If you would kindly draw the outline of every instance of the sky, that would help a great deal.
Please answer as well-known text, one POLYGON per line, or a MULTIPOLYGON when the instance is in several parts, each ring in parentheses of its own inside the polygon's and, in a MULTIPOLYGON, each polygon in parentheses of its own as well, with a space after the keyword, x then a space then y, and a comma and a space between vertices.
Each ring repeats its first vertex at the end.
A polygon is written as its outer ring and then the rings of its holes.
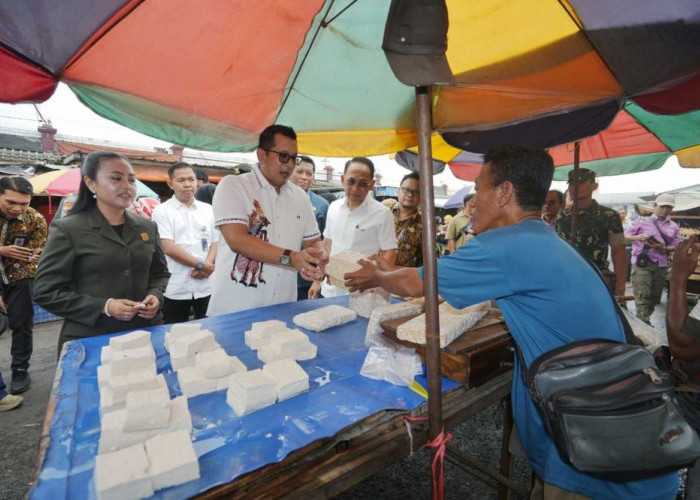
MULTIPOLYGON (((75 96, 65 84, 59 84, 56 93, 47 101, 37 106, 44 118, 51 121, 59 134, 108 141, 120 146, 161 147, 168 148, 171 144, 133 131, 101 117, 79 102, 75 96)), ((598 178, 599 188, 597 192, 603 194, 622 193, 657 193, 700 183, 700 170, 682 168, 678 165, 677 158, 673 155, 660 170, 649 172, 598 178)), ((32 104, 21 104, 13 105, 0 103, 0 129, 10 129, 36 131, 39 122, 37 114, 32 104)), ((382 185, 395 186, 408 171, 390 159, 388 155, 372 157, 378 172, 382 175, 382 185)), ((433 178, 434 186, 446 184, 450 194, 464 186, 471 186, 472 183, 456 179, 446 167, 445 172, 433 178)), ((347 158, 315 158, 317 166, 327 162, 334 166, 336 173, 341 171, 347 158)), ((254 154, 233 153, 231 156, 255 162, 254 154)), ((553 189, 566 190, 566 182, 553 182, 553 189)))

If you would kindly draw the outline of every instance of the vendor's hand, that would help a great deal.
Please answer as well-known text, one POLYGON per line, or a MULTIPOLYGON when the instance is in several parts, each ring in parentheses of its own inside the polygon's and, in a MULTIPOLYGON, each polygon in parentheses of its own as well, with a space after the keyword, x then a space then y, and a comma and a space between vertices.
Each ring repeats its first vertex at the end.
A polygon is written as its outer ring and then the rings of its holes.
POLYGON ((319 298, 321 289, 321 282, 319 281, 314 281, 309 290, 308 295, 308 299, 314 299, 319 298))
POLYGON ((140 304, 141 307, 138 310, 138 316, 145 319, 151 319, 155 317, 158 312, 160 308, 160 303, 157 297, 153 295, 147 295, 144 299, 140 304))
POLYGON ((120 321, 131 321, 139 310, 138 308, 141 303, 126 299, 112 299, 108 305, 108 310, 111 316, 120 321))
POLYGON ((381 255, 375 254, 376 255, 368 256, 368 260, 376 264, 378 268, 382 271, 393 271, 399 269, 399 267, 388 261, 381 255))
POLYGON ((677 246, 670 276, 686 280, 694 272, 698 263, 698 258, 700 255, 700 244, 696 243, 696 236, 692 235, 688 239, 683 241, 677 246))
POLYGON ((357 262, 362 266, 360 270, 351 273, 347 273, 344 275, 345 285, 349 290, 350 292, 363 291, 380 286, 379 282, 379 278, 382 272, 379 267, 366 260, 362 259, 357 262))
POLYGON ((14 245, 9 245, 7 246, 0 247, 0 255, 5 258, 7 258, 25 261, 29 261, 35 255, 31 249, 25 247, 14 245))

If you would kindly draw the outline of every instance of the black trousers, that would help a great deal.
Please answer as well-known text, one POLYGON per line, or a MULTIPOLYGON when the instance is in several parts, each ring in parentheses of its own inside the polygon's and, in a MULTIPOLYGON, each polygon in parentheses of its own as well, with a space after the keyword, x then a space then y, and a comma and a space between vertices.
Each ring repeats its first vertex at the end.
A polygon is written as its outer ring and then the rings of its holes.
POLYGON ((28 370, 33 348, 33 319, 34 315, 33 304, 33 287, 34 281, 31 277, 11 282, 3 287, 3 296, 8 312, 9 327, 12 332, 11 357, 12 357, 11 368, 13 372, 17 370, 28 370))
POLYGON ((205 318, 210 296, 195 299, 175 300, 164 297, 163 312, 165 324, 185 322, 189 320, 190 312, 193 309, 195 319, 205 318))

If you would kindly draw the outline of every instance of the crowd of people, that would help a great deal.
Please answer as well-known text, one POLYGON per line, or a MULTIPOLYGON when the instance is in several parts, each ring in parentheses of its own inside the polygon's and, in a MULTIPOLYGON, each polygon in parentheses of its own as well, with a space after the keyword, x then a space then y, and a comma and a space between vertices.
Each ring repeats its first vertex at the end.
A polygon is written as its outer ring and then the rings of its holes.
MULTIPOLYGON (((0 373, 0 412, 16 407, 30 385, 29 364, 32 351, 32 300, 65 320, 58 341, 58 353, 66 341, 114 332, 188 320, 306 299, 335 296, 349 292, 327 283, 324 268, 331 256, 348 249, 372 258, 360 261, 361 269, 345 276, 350 292, 380 286, 401 296, 423 296, 421 191, 419 175, 410 173, 402 178, 396 203, 379 203, 370 195, 375 181, 374 163, 364 156, 348 160, 340 179, 346 196, 330 204, 311 190, 315 171, 313 159, 298 154, 296 136, 292 128, 273 124, 260 134, 256 160, 249 173, 224 177, 216 188, 186 163, 175 163, 168 171, 168 184, 174 196, 153 210, 151 219, 133 214, 130 208, 136 196, 136 173, 126 157, 106 151, 91 153, 83 163, 80 190, 69 214, 52 223, 49 233, 44 218, 29 206, 32 195, 31 183, 20 177, 0 178, 0 246, 3 298, 12 331, 12 377, 8 391, 0 373)), ((632 278, 638 317, 646 323, 659 300, 671 254, 678 248, 680 254, 672 274, 668 320, 671 351, 689 366, 700 357, 700 312, 687 313, 685 282, 696 266, 699 249, 693 239, 681 243, 677 224, 669 218, 675 202, 669 194, 657 197, 652 217, 637 220, 624 230, 618 213, 595 202, 595 172, 578 169, 577 190, 570 174, 569 198, 577 192, 578 232, 572 236, 573 208, 562 192, 550 190, 554 164, 546 151, 510 144, 490 150, 476 182, 476 194, 465 196, 463 209, 448 222, 445 233, 449 254, 438 260, 438 293, 458 309, 486 300, 496 300, 525 362, 567 342, 594 337, 625 340, 609 291, 585 260, 590 260, 606 277, 611 292, 624 297, 627 274, 626 242, 632 242, 632 278), (613 265, 612 272, 607 258, 610 247, 613 265)), ((521 377, 515 375, 512 390, 514 420, 526 453, 537 475, 537 498, 672 498, 679 487, 677 473, 637 481, 612 482, 585 475, 562 462, 521 377)))

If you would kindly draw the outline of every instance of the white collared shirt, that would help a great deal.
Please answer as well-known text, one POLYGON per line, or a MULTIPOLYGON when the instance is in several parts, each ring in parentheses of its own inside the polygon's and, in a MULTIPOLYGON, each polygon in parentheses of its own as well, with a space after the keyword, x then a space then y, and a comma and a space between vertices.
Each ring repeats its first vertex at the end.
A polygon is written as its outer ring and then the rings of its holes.
MULTIPOLYGON (((281 186, 279 195, 263 175, 257 165, 248 173, 236 176, 232 175, 224 177, 215 191, 213 206, 216 228, 229 224, 244 224, 248 229, 248 233, 281 248, 296 250, 302 247, 302 242, 320 237, 313 209, 308 196, 303 190, 290 182, 281 186)), ((291 268, 251 260, 234 252, 223 238, 217 252, 216 267, 213 277, 213 291, 207 312, 209 316, 223 314, 276 304, 295 301, 297 294, 297 271, 291 268)))
MULTIPOLYGON (((344 250, 352 250, 367 256, 375 254, 381 250, 385 251, 394 249, 398 247, 395 231, 393 215, 387 207, 369 196, 354 210, 350 210, 346 198, 334 201, 329 207, 324 237, 332 241, 331 252, 332 256, 344 250)), ((322 296, 329 297, 347 294, 347 290, 328 284, 324 281, 322 285, 322 296)))
MULTIPOLYGON (((199 260, 205 260, 212 244, 218 242, 219 234, 214 225, 214 217, 212 207, 205 203, 196 200, 189 206, 182 203, 174 196, 167 201, 155 207, 151 218, 157 225, 161 239, 168 239, 199 260)), ((212 294, 211 278, 195 279, 190 276, 193 268, 179 263, 166 255, 167 266, 171 274, 164 296, 173 300, 186 300, 208 296, 212 294)))

